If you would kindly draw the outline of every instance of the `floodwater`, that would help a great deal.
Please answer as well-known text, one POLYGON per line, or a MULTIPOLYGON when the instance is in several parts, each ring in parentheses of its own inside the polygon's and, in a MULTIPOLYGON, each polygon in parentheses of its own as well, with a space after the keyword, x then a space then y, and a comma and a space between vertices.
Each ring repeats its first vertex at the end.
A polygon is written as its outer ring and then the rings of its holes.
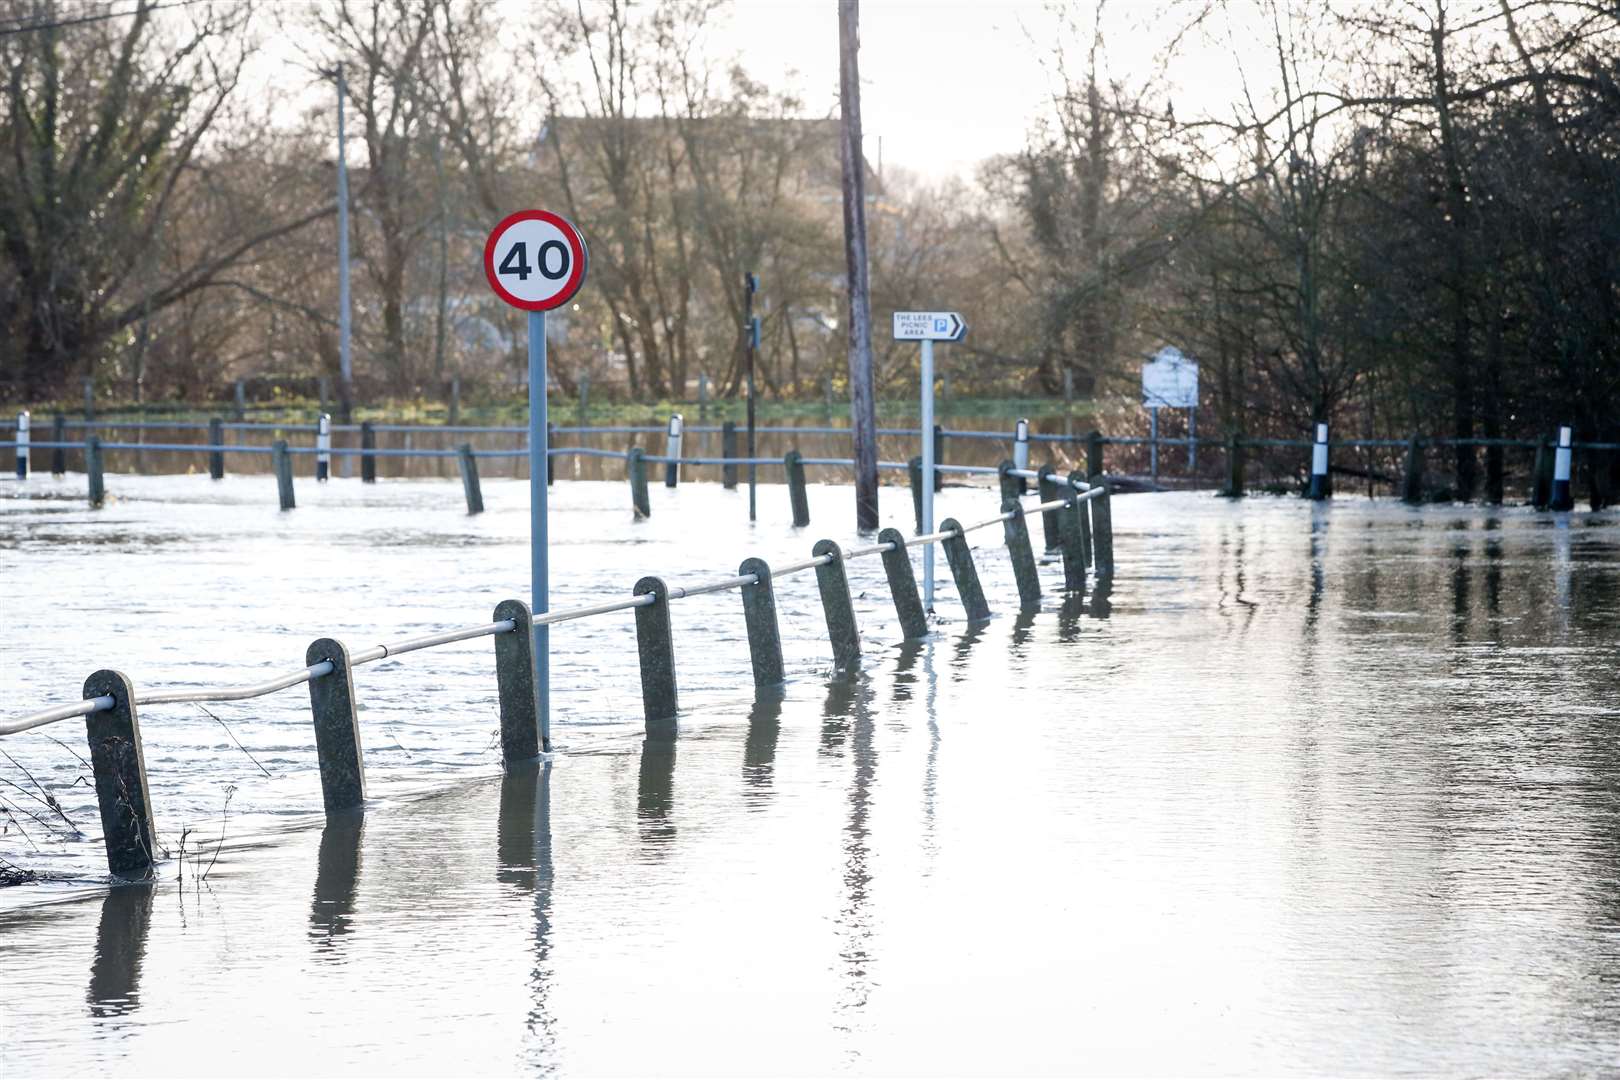
MULTIPOLYGON (((856 679, 833 680, 812 573, 775 581, 790 682, 756 698, 736 593, 675 600, 672 610, 683 712, 677 740, 645 739, 629 612, 554 628, 555 761, 501 775, 491 646, 487 639, 393 658, 356 670, 371 798, 362 817, 323 822, 305 689, 246 703, 143 708, 142 732, 164 862, 155 884, 107 888, 78 720, 0 740, 4 805, 18 809, 0 844, 7 862, 64 880, 0 890, 0 1072, 44 1074, 1259 1074, 1592 1075, 1620 1062, 1620 516, 1253 498, 1240 503, 1179 493, 1115 497, 1118 572, 1110 591, 1064 603, 1056 566, 1043 567, 1046 607, 1021 618, 998 529, 972 534, 993 620, 970 628, 942 569, 936 634, 903 647, 876 558, 850 564, 867 661, 856 679), (28 773, 58 799, 77 837, 38 799, 28 773)), ((497 601, 526 594, 526 484, 486 482, 487 514, 467 518, 455 481, 300 483, 298 511, 278 513, 267 477, 108 477, 119 499, 98 513, 82 507, 83 476, 0 487, 0 600, 6 624, 0 707, 8 716, 77 697, 84 676, 110 665, 150 688, 241 682, 299 666, 309 640, 334 635, 353 647, 487 621, 497 601)), ((730 575, 748 554, 786 565, 823 536, 850 540, 850 490, 812 487, 813 526, 792 530, 784 487, 761 485, 759 525, 747 525, 746 491, 654 487, 652 518, 632 523, 623 483, 559 482, 552 494, 556 607, 623 594, 646 572, 680 585, 730 575)), ((938 513, 976 522, 997 509, 989 490, 948 487, 938 513)), ((909 493, 885 489, 885 520, 905 525, 909 493)))

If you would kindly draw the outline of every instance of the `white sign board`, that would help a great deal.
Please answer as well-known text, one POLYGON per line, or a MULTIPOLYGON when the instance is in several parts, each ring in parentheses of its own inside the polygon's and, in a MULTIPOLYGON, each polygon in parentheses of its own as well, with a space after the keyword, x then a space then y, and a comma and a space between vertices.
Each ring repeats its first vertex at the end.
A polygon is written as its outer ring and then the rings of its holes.
POLYGON ((966 324, 958 312, 893 312, 893 340, 903 340, 958 341, 965 335, 966 324))
POLYGON ((585 277, 588 260, 585 245, 577 229, 560 216, 541 210, 524 210, 510 215, 492 230, 485 244, 484 259, 486 275, 494 292, 506 303, 529 312, 542 312, 562 306, 578 291, 585 277))
POLYGON ((1172 346, 1166 346, 1142 367, 1142 388, 1144 404, 1149 407, 1161 407, 1195 409, 1198 404, 1198 365, 1172 346))

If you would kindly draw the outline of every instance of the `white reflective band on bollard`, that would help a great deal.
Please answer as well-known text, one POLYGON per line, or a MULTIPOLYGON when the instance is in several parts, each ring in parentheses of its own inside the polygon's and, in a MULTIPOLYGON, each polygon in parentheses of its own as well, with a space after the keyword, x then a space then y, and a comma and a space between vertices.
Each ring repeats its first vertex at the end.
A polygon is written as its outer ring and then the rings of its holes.
POLYGON ((665 468, 665 482, 667 487, 675 487, 678 483, 680 467, 678 463, 682 450, 684 421, 682 414, 671 414, 667 427, 666 450, 665 457, 670 459, 665 468))
POLYGON ((316 478, 318 482, 324 482, 329 479, 330 463, 331 435, 331 426, 330 415, 323 413, 318 420, 316 442, 316 478))
POLYGON ((15 467, 17 480, 27 480, 29 463, 31 418, 27 409, 18 413, 16 423, 16 448, 15 467))
POLYGON ((1021 470, 1028 469, 1029 441, 1029 423, 1027 419, 1019 419, 1016 423, 1015 428, 1013 454, 1014 468, 1021 470))
POLYGON ((1571 478, 1572 460, 1572 430, 1569 426, 1559 427, 1558 445, 1555 452, 1554 475, 1555 482, 1560 481, 1568 482, 1571 478))
POLYGON ((1312 470, 1313 475, 1325 475, 1328 471, 1328 429, 1326 424, 1318 424, 1316 428, 1316 439, 1313 447, 1312 470))

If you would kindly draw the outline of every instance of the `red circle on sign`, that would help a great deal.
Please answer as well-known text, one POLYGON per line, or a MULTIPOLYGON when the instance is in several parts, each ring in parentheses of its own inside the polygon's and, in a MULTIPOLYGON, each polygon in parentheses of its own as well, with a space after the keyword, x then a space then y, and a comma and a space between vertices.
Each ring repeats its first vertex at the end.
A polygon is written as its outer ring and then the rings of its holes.
POLYGON ((511 306, 528 311, 547 311, 561 306, 574 296, 583 284, 588 262, 588 251, 578 230, 567 220, 549 211, 533 209, 514 212, 501 221, 489 234, 484 249, 484 265, 487 280, 496 295, 511 306), (543 300, 525 300, 515 295, 500 282, 495 266, 495 250, 500 237, 513 226, 524 221, 542 221, 552 226, 565 236, 571 250, 572 271, 558 292, 543 300))

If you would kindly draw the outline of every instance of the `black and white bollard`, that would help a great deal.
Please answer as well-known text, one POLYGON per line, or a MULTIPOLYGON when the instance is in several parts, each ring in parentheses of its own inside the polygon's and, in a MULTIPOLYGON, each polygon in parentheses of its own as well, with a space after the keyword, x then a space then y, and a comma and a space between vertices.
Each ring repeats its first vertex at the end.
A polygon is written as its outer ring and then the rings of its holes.
POLYGON ((678 485, 679 468, 683 439, 683 417, 678 414, 672 414, 668 422, 666 437, 666 457, 670 459, 665 465, 665 487, 674 488, 678 485))
POLYGON ((16 421, 16 457, 15 464, 16 476, 19 481, 27 479, 29 464, 30 442, 30 413, 25 409, 18 413, 16 421))
POLYGON ((317 421, 315 474, 317 482, 326 482, 330 476, 331 424, 330 414, 322 413, 317 421))
MULTIPOLYGON (((1014 468, 1021 471, 1028 469, 1029 455, 1029 421, 1025 418, 1021 418, 1016 421, 1014 434, 1012 463, 1014 468)), ((1015 477, 1020 495, 1027 490, 1027 482, 1025 478, 1015 477)))
POLYGON ((1571 511, 1574 506, 1571 481, 1572 473, 1572 427, 1562 425, 1558 430, 1558 437, 1554 455, 1553 476, 1549 509, 1553 511, 1571 511))
POLYGON ((1315 426, 1315 437, 1312 448, 1311 473, 1308 495, 1308 499, 1320 501, 1331 497, 1331 488, 1329 477, 1328 439, 1328 424, 1318 422, 1315 426))

